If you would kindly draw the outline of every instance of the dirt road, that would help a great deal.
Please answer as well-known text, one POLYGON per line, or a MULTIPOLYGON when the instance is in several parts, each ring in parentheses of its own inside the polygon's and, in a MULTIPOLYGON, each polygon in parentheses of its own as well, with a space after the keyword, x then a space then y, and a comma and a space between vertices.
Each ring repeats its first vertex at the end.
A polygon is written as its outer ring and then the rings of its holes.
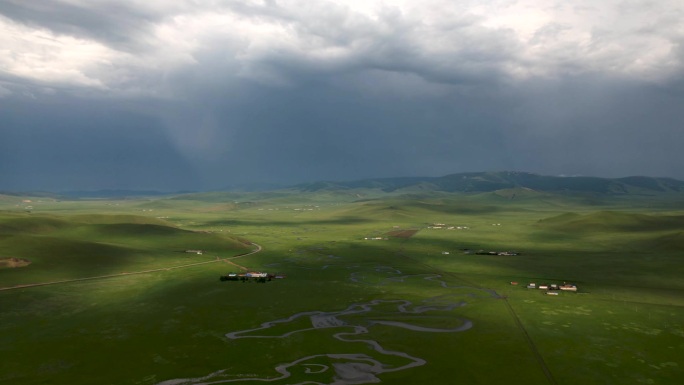
POLYGON ((47 282, 19 285, 8 287, 0 288, 1 291, 20 289, 34 287, 51 285, 76 282, 82 281, 104 279, 125 276, 143 274, 180 269, 196 266, 224 261, 228 261, 239 258, 258 253, 258 252, 262 251, 262 247, 256 243, 252 243, 252 245, 256 246, 256 249, 250 252, 226 258, 175 266, 131 272, 89 277, 65 280, 47 282))

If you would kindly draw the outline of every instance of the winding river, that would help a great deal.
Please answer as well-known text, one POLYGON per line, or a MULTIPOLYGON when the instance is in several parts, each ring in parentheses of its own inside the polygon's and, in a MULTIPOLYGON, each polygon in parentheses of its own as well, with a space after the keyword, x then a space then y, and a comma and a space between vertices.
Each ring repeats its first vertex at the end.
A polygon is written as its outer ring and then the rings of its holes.
MULTIPOLYGON (((466 305, 466 302, 450 300, 451 292, 447 294, 426 299, 417 305, 407 299, 387 300, 377 300, 361 303, 354 303, 339 311, 309 311, 296 313, 285 318, 265 322, 256 328, 230 332, 225 335, 229 340, 252 339, 286 339, 296 334, 325 330, 338 330, 331 335, 335 340, 359 346, 358 353, 326 353, 304 356, 292 361, 275 366, 274 370, 280 375, 273 377, 259 377, 255 375, 243 379, 222 369, 202 377, 166 380, 156 385, 200 385, 253 382, 292 383, 288 381, 294 372, 312 377, 296 384, 319 384, 346 385, 367 384, 381 382, 377 375, 405 370, 426 364, 425 360, 405 352, 386 349, 378 340, 359 338, 378 325, 426 333, 454 333, 466 331, 473 327, 472 321, 464 318, 447 315, 456 326, 445 328, 426 325, 432 318, 418 316, 431 313, 445 314, 466 305), (420 324, 391 320, 393 315, 405 320, 407 315, 415 315, 420 324), (309 318, 310 327, 287 329, 288 324, 302 325, 302 318, 309 318), (277 326, 287 331, 275 336, 268 330, 277 326), (375 352, 372 356, 366 353, 369 349, 375 352)), ((450 286, 438 274, 400 275, 402 271, 386 266, 378 266, 373 271, 389 273, 380 284, 401 283, 414 279, 438 282, 444 289, 467 289, 467 297, 480 295, 498 299, 498 294, 491 290, 462 286, 450 286)), ((362 272, 351 273, 350 280, 357 282, 362 281, 362 272)))

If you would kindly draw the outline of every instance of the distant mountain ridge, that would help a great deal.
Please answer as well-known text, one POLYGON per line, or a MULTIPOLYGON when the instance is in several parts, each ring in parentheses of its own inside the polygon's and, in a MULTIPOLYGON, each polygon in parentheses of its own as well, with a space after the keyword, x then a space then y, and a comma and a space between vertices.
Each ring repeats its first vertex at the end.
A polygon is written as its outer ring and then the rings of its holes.
POLYGON ((15 197, 49 198, 52 199, 129 199, 145 197, 158 197, 193 193, 195 191, 187 191, 165 192, 153 190, 117 190, 105 189, 103 190, 81 190, 54 192, 36 191, 22 191, 18 192, 10 191, 0 191, 0 196, 15 197))
POLYGON ((671 178, 664 178, 635 176, 620 178, 546 176, 532 173, 506 171, 502 172, 473 172, 452 174, 440 177, 409 177, 372 179, 344 182, 319 182, 296 185, 295 189, 305 192, 314 192, 328 190, 378 189, 388 193, 400 191, 429 191, 477 193, 490 192, 506 189, 519 188, 529 189, 537 191, 559 193, 593 193, 621 195, 626 194, 647 194, 684 192, 684 182, 671 178))
POLYGON ((673 178, 634 176, 618 178, 611 178, 576 176, 547 176, 527 172, 509 171, 499 172, 471 172, 451 174, 439 177, 405 177, 368 179, 352 181, 322 181, 298 184, 290 187, 263 184, 250 186, 244 185, 223 190, 206 192, 188 191, 165 192, 145 190, 114 190, 43 192, 14 192, 0 191, 0 198, 9 199, 15 197, 38 197, 57 199, 121 199, 176 197, 176 199, 189 199, 201 196, 203 200, 221 201, 227 198, 223 194, 232 194, 231 198, 240 199, 246 194, 258 193, 266 197, 287 196, 293 193, 301 193, 362 194, 371 192, 407 194, 418 193, 478 193, 497 192, 497 194, 512 195, 545 193, 560 194, 646 195, 673 194, 684 193, 684 182, 673 178))

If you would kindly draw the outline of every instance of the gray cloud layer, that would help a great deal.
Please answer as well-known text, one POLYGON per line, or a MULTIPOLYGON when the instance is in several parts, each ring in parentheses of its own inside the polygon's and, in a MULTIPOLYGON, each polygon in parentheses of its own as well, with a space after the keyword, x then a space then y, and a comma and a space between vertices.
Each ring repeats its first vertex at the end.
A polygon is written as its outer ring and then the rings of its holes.
POLYGON ((436 175, 462 171, 515 169, 542 173, 617 176, 641 174, 684 178, 682 151, 684 34, 682 6, 676 1, 648 2, 637 1, 575 2, 572 8, 562 1, 434 1, 417 3, 406 1, 195 1, 159 2, 55 0, 29 3, 10 0, 0 4, 0 67, 0 189, 65 189, 106 188, 213 189, 244 182, 294 182, 319 179, 348 179, 381 176, 436 175))

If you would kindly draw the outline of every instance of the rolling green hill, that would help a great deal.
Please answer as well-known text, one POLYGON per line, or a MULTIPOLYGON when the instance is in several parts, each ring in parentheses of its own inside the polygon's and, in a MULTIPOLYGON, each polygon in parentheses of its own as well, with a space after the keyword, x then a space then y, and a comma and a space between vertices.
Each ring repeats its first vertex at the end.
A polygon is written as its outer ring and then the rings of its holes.
POLYGON ((0 277, 4 286, 14 284, 26 284, 43 281, 54 281, 60 279, 74 279, 96 275, 103 275, 204 261, 250 249, 243 241, 227 235, 181 229, 159 219, 134 215, 112 215, 94 214, 69 216, 41 215, 22 213, 16 214, 0 214, 0 257, 24 258, 32 262, 21 274, 11 271, 4 271, 0 277), (205 255, 188 254, 185 250, 203 250, 205 255))
POLYGON ((0 361, 0 384, 97 384, 156 385, 217 383, 422 384, 679 384, 684 376, 684 263, 684 208, 680 182, 655 178, 558 178, 519 173, 469 173, 437 178, 408 178, 342 183, 329 182, 271 192, 219 192, 125 200, 35 201, 30 213, 17 195, 0 205, 0 355, 12 358, 0 361), (219 276, 245 269, 281 273, 287 278, 267 282, 218 280, 219 276), (577 293, 525 288, 531 284, 577 284, 577 293), (252 241, 264 247, 260 252, 243 255, 254 248, 252 241))
POLYGON ((676 230, 684 230, 684 215, 655 215, 636 213, 608 211, 599 211, 584 215, 580 215, 573 213, 568 213, 553 217, 541 220, 541 224, 560 231, 577 232, 614 231, 615 232, 646 232, 676 230))

